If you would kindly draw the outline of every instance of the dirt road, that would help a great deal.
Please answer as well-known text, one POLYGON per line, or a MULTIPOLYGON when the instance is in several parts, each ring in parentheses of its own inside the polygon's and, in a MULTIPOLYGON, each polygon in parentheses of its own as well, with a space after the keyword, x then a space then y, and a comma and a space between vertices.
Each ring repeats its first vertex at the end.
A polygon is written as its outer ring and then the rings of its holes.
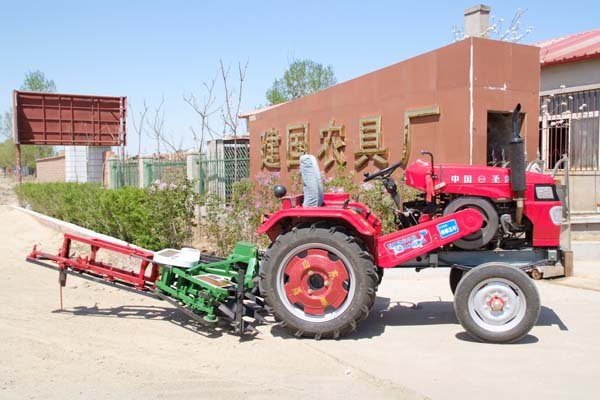
MULTIPOLYGON (((24 258, 34 243, 42 243, 47 251, 56 252, 60 242, 60 235, 39 224, 29 216, 2 204, 0 208, 1 277, 0 298, 0 399, 168 399, 172 398, 251 399, 366 399, 418 399, 426 396, 436 399, 458 399, 494 397, 535 399, 596 398, 600 390, 600 345, 597 336, 600 325, 600 291, 569 287, 554 282, 538 282, 543 308, 538 323, 524 340, 514 345, 493 345, 474 342, 463 330, 454 317, 451 295, 445 270, 388 271, 380 288, 374 311, 357 332, 339 341, 298 340, 287 336, 276 327, 262 326, 260 336, 245 342, 229 334, 213 336, 208 332, 198 330, 168 304, 71 277, 64 292, 65 311, 59 311, 59 293, 56 272, 25 263, 24 258)), ((6 185, 2 183, 0 193, 4 202, 15 202, 6 185)))
POLYGON ((15 203, 8 181, 4 180, 0 185, 0 232, 2 261, 0 265, 2 284, 0 291, 0 398, 5 399, 109 399, 133 399, 208 398, 247 399, 316 398, 326 394, 327 398, 345 399, 359 397, 419 399, 423 397, 408 389, 355 368, 312 347, 308 341, 292 340, 271 335, 269 326, 263 328, 264 333, 254 340, 243 342, 228 333, 213 338, 210 333, 196 330, 182 315, 165 303, 69 276, 64 293, 65 311, 59 311, 59 292, 56 272, 24 262, 24 257, 35 243, 42 243, 43 248, 55 253, 60 243, 60 235, 37 223, 33 218, 5 205, 15 203))

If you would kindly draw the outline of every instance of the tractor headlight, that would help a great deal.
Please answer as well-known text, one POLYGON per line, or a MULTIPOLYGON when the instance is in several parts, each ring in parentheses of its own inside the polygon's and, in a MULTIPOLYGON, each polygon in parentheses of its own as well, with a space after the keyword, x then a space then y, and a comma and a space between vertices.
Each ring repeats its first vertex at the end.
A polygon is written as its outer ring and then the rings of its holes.
POLYGON ((558 198, 555 187, 554 185, 535 185, 535 199, 538 200, 544 200, 551 201, 558 200, 558 198))
POLYGON ((562 224, 563 216, 563 210, 562 206, 554 206, 549 210, 550 217, 552 221, 555 225, 560 225, 562 224))

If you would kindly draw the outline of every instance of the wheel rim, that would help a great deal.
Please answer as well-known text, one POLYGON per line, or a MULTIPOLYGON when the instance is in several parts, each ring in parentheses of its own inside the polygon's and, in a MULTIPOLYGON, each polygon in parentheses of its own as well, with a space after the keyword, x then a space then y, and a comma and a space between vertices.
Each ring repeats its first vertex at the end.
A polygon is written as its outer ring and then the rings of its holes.
POLYGON ((352 269, 347 267, 350 263, 346 257, 336 249, 325 244, 309 243, 296 248, 284 258, 278 272, 277 281, 277 288, 279 296, 286 308, 297 317, 310 322, 323 322, 331 320, 342 314, 348 307, 354 297, 355 291, 355 275, 352 269))
POLYGON ((480 282, 471 292, 468 301, 468 309, 472 318, 477 325, 486 330, 494 332, 505 332, 517 326, 524 318, 527 306, 525 297, 520 287, 514 283, 504 279, 494 278, 480 282))

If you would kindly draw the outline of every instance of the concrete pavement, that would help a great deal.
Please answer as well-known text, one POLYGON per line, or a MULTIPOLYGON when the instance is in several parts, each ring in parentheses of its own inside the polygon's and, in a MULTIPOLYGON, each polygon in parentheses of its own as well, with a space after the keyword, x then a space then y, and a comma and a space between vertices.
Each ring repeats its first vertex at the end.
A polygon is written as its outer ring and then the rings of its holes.
POLYGON ((58 312, 56 273, 24 262, 24 257, 34 243, 43 243, 50 252, 60 245, 60 235, 40 225, 30 217, 8 207, 0 207, 4 259, 0 271, 4 278, 0 301, 0 398, 197 398, 260 399, 303 398, 438 399, 504 398, 519 399, 596 399, 600 391, 600 285, 600 262, 576 257, 575 277, 537 281, 543 306, 539 321, 530 334, 517 344, 497 345, 476 342, 464 331, 455 318, 446 270, 398 270, 386 272, 373 312, 354 334, 337 341, 317 341, 292 338, 276 326, 262 326, 260 336, 244 342, 229 334, 217 335, 197 330, 185 323, 177 312, 166 304, 112 288, 70 277, 65 292, 66 311, 58 312))

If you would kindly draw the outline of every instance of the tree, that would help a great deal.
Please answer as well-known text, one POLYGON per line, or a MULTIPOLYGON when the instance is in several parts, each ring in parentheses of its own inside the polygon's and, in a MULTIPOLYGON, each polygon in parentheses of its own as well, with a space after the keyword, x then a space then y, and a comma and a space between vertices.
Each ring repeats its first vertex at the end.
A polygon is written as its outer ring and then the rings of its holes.
POLYGON ((214 89, 216 80, 216 76, 208 83, 203 81, 204 90, 206 92, 201 101, 196 95, 191 92, 188 97, 184 94, 183 98, 198 115, 199 117, 200 126, 199 130, 194 129, 194 127, 190 127, 197 150, 202 153, 207 134, 213 140, 215 132, 210 123, 209 120, 212 115, 219 111, 220 107, 215 107, 216 96, 214 94, 214 89))
POLYGON ((51 93, 56 91, 56 86, 53 80, 46 78, 44 73, 38 70, 31 72, 31 71, 26 74, 24 82, 22 86, 21 85, 21 90, 33 91, 51 93))
MULTIPOLYGON (((200 126, 198 130, 191 127, 192 134, 198 150, 202 152, 206 138, 214 139, 219 136, 216 129, 211 125, 211 116, 216 113, 220 114, 222 125, 222 136, 229 136, 233 137, 235 146, 240 128, 240 120, 239 116, 243 94, 243 90, 248 66, 248 61, 244 64, 237 62, 237 70, 233 77, 230 76, 231 68, 230 64, 226 65, 219 59, 219 66, 217 74, 208 82, 203 82, 203 95, 198 96, 193 93, 183 96, 184 101, 190 105, 190 106, 199 117, 200 126), (217 99, 215 92, 215 85, 219 75, 223 85, 223 97, 222 101, 217 99)), ((234 169, 234 176, 237 176, 237 169, 234 169)), ((234 159, 237 159, 237 153, 235 153, 234 159)))
POLYGON ((284 73, 283 77, 274 81, 272 86, 266 93, 267 100, 272 105, 281 103, 314 93, 337 83, 332 65, 325 66, 311 60, 306 59, 304 60, 296 60, 292 62, 284 73))
POLYGON ((133 106, 131 102, 129 104, 129 109, 132 115, 131 119, 133 124, 133 127, 136 132, 138 136, 138 148, 137 157, 140 158, 141 154, 142 135, 145 129, 145 125, 146 117, 148 111, 148 107, 145 100, 144 100, 143 104, 144 108, 139 114, 139 122, 136 123, 136 119, 135 114, 133 110, 133 106))
MULTIPOLYGON (((22 167, 35 168, 36 163, 36 159, 53 156, 53 150, 52 146, 31 145, 21 146, 22 167)), ((14 168, 16 165, 16 148, 11 137, 0 144, 0 168, 14 168)))
MULTIPOLYGON (((490 24, 486 30, 480 33, 480 36, 491 39, 515 43, 521 42, 523 39, 533 31, 533 26, 528 26, 523 32, 521 25, 521 19, 527 10, 518 8, 510 21, 507 27, 504 27, 505 18, 497 18, 493 15, 490 16, 490 24)), ((456 26, 453 26, 452 30, 455 42, 466 38, 464 31, 456 26)))
POLYGON ((0 137, 8 138, 12 136, 12 113, 8 111, 5 111, 3 117, 1 114, 0 117, 0 137))
MULTIPOLYGON (((15 147, 12 137, 12 111, 7 111, 1 119, 0 126, 1 136, 7 138, 0 145, 0 167, 14 168, 16 164, 15 147)), ((47 79, 42 71, 37 70, 26 74, 21 90, 33 91, 50 93, 56 91, 56 86, 53 80, 47 79)), ((28 145, 21 148, 22 165, 31 168, 35 168, 35 160, 53 155, 53 147, 44 145, 28 145)))

